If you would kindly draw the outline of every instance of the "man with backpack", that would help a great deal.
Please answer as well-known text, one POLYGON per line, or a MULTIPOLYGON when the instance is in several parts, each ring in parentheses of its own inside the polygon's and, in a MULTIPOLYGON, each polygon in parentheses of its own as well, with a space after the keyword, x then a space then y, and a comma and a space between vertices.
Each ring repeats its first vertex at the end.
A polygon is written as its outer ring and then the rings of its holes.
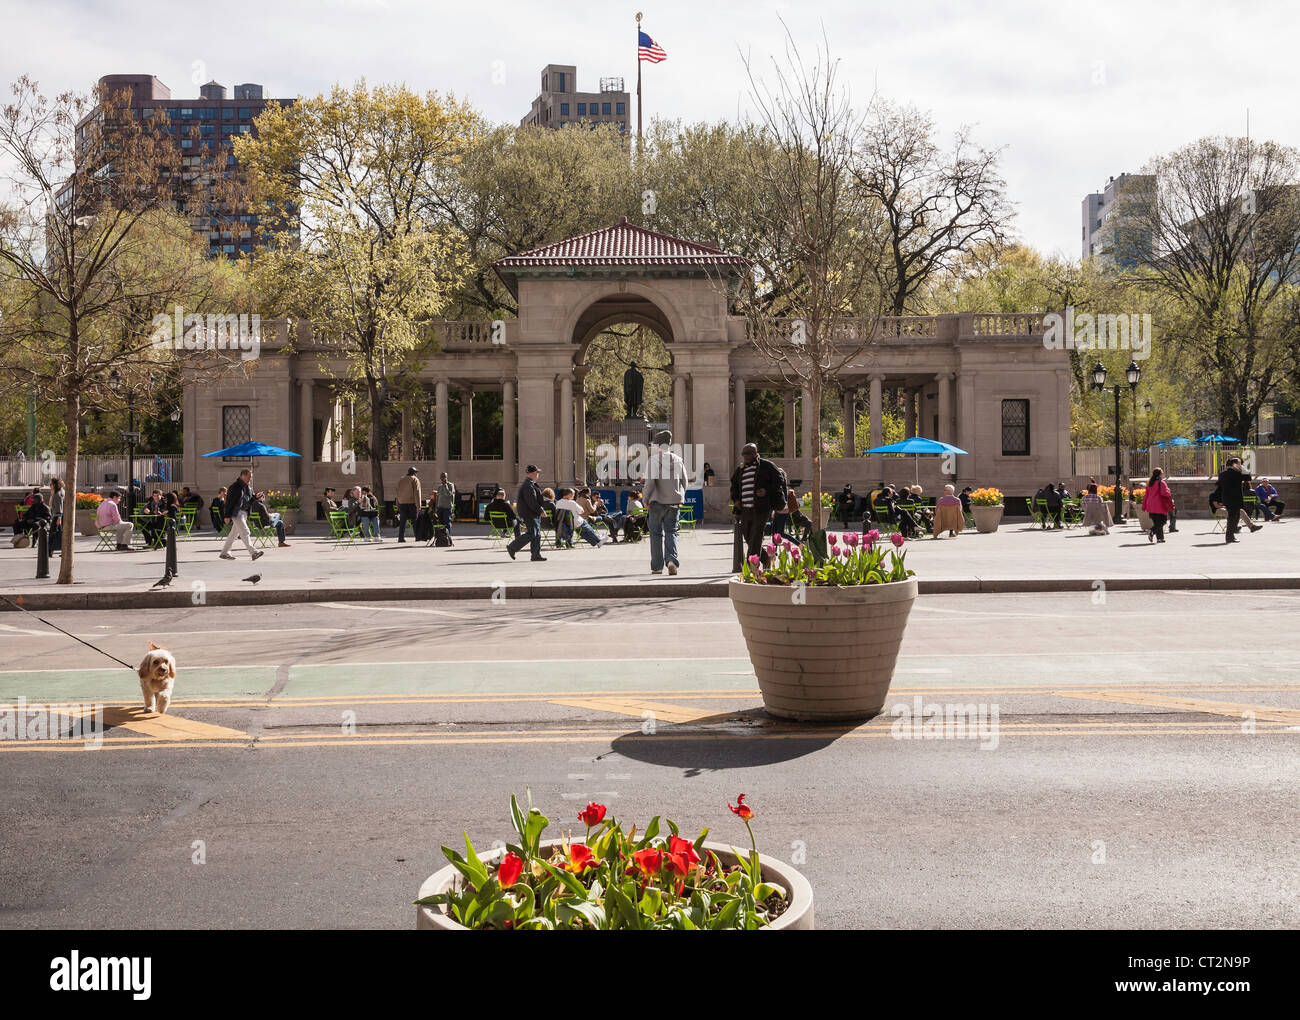
POLYGON ((731 475, 731 497, 733 514, 740 522, 741 532, 746 545, 746 558, 757 555, 766 563, 768 558, 763 548, 763 541, 766 524, 774 509, 784 509, 787 503, 787 494, 781 473, 774 463, 760 457, 755 443, 747 443, 742 450, 742 462, 731 475))
POLYGON ((657 450, 652 451, 647 471, 648 477, 641 495, 649 511, 648 517, 652 574, 661 574, 666 563, 669 575, 676 575, 680 567, 677 542, 680 506, 685 502, 687 474, 682 457, 671 449, 672 433, 666 430, 659 433, 656 439, 657 450))

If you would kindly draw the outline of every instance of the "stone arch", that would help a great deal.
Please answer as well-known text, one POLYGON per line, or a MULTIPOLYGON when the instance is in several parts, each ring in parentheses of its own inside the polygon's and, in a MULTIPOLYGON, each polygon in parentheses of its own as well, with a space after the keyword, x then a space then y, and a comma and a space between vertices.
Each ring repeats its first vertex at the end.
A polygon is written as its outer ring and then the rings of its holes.
POLYGON ((559 335, 581 347, 580 357, 585 357, 586 345, 606 326, 620 322, 636 322, 655 330, 667 346, 685 337, 685 324, 674 302, 658 288, 645 283, 628 280, 592 287, 572 304, 559 335))

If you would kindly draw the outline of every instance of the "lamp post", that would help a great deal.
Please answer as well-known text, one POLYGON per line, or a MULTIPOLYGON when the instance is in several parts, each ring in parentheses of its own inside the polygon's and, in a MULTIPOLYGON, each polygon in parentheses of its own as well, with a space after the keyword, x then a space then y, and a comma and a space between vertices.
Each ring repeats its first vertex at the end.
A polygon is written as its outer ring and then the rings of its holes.
MULTIPOLYGON (((140 434, 134 430, 134 388, 128 386, 125 391, 128 413, 128 430, 120 434, 127 447, 127 463, 126 467, 127 479, 127 520, 131 518, 134 508, 133 457, 135 444, 140 440, 140 434)), ((110 372, 109 383, 115 394, 123 391, 121 378, 116 368, 110 372)))
MULTIPOLYGON (((1115 419, 1115 486, 1114 495, 1115 507, 1114 518, 1116 523, 1122 523, 1124 519, 1122 512, 1121 470, 1122 466, 1120 448, 1120 405, 1121 385, 1113 384, 1115 419)), ((1094 390, 1100 391, 1105 388, 1107 371, 1103 363, 1097 362, 1092 373, 1094 390)), ((1135 361, 1131 360, 1125 372, 1130 390, 1135 392, 1141 373, 1135 361)))

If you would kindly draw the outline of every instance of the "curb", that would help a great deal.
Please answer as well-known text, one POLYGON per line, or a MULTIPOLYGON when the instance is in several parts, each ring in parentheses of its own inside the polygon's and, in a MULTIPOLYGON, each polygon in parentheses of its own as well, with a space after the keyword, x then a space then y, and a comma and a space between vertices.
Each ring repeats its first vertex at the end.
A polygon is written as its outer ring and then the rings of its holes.
MULTIPOLYGON (((919 594, 1000 594, 1093 592, 1101 586, 1110 591, 1172 591, 1300 590, 1300 575, 1232 576, 1189 575, 1163 578, 960 578, 919 580, 919 594)), ((206 592, 205 606, 258 606, 331 602, 490 601, 499 590, 489 584, 433 587, 260 589, 206 592)), ((661 581, 640 586, 621 584, 553 584, 509 585, 509 599, 598 601, 610 599, 681 598, 727 598, 727 578, 708 581, 661 581)), ((45 590, 4 595, 28 610, 97 610, 193 608, 191 592, 62 592, 45 590)), ((17 612, 10 603, 0 598, 0 611, 17 612)))

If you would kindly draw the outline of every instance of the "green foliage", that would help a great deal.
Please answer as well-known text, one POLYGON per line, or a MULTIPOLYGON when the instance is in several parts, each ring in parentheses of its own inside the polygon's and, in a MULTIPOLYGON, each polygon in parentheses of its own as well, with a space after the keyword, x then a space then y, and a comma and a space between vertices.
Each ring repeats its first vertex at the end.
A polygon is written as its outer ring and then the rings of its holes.
POLYGON ((445 905, 451 918, 472 929, 698 930, 711 929, 753 930, 771 923, 774 901, 785 901, 786 891, 763 881, 756 849, 748 858, 737 852, 735 864, 728 866, 704 845, 707 828, 693 842, 680 838, 675 822, 667 821, 668 833, 663 834, 656 816, 638 838, 636 826, 626 830, 611 816, 589 827, 584 840, 543 846, 541 838, 550 821, 529 802, 526 810, 511 796, 511 819, 518 841, 508 844, 504 856, 487 864, 479 856, 466 833, 464 854, 445 846, 441 849, 461 878, 449 891, 415 901, 424 906, 445 905), (502 871, 513 869, 503 885, 502 871))
POLYGON ((776 585, 849 586, 889 583, 905 580, 916 573, 905 566, 904 540, 901 535, 890 536, 895 549, 889 550, 881 540, 880 532, 873 529, 864 534, 845 532, 842 542, 833 535, 827 535, 828 548, 823 556, 819 541, 812 551, 776 536, 768 549, 769 561, 766 567, 758 556, 751 556, 742 567, 741 579, 749 583, 776 585))

